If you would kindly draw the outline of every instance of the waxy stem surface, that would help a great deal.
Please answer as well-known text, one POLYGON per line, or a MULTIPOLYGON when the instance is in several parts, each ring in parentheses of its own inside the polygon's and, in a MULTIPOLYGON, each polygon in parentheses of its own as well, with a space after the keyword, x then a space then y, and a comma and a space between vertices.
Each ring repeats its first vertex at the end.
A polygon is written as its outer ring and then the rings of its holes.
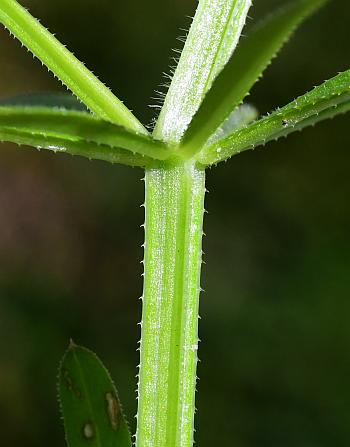
POLYGON ((158 167, 146 170, 145 182, 146 200, 144 279, 143 308, 139 379, 139 403, 137 421, 136 447, 189 447, 193 445, 193 437, 198 337, 198 310, 200 287, 200 274, 202 259, 202 244, 205 184, 205 171, 197 168, 192 160, 174 165, 164 164, 158 167))

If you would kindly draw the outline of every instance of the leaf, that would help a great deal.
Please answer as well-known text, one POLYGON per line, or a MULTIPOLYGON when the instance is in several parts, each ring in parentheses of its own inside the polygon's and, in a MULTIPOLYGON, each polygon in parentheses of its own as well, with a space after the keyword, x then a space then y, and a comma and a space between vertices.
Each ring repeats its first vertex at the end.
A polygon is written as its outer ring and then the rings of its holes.
POLYGON ((277 52, 288 39, 296 27, 304 18, 312 13, 327 0, 295 0, 285 6, 269 17, 252 31, 241 43, 231 59, 216 79, 184 136, 182 144, 182 153, 188 156, 200 151, 205 143, 236 106, 240 104, 277 52))
POLYGON ((63 93, 57 93, 47 92, 45 93, 36 93, 22 94, 14 96, 2 98, 0 100, 0 106, 21 106, 25 107, 34 106, 50 107, 61 108, 68 110, 73 110, 89 112, 84 104, 71 94, 63 93))
POLYGON ((82 156, 91 160, 93 159, 132 166, 145 167, 152 167, 155 161, 151 158, 132 153, 123 149, 113 148, 109 146, 105 146, 81 140, 74 141, 66 138, 61 138, 41 135, 28 132, 8 129, 0 130, 0 142, 9 142, 21 145, 26 145, 34 147, 39 150, 43 149, 47 149, 56 153, 58 152, 73 155, 82 156))
POLYGON ((329 118, 333 117, 338 114, 346 112, 350 110, 350 70, 347 70, 322 84, 284 107, 244 128, 238 130, 228 137, 219 141, 203 150, 199 155, 198 160, 200 163, 205 165, 217 163, 245 150, 258 146, 267 142, 287 135, 295 131, 329 118))
POLYGON ((127 424, 125 420, 115 387, 108 372, 94 353, 84 348, 71 343, 60 365, 58 386, 61 410, 63 415, 66 438, 68 447, 130 447, 132 443, 127 424))
POLYGON ((175 73, 154 131, 155 136, 168 142, 178 143, 214 79, 226 63, 237 45, 252 0, 201 0, 199 4, 175 73))
POLYGON ((98 116, 103 119, 141 133, 148 133, 136 118, 119 99, 115 97, 109 89, 102 83, 71 53, 44 27, 24 8, 16 0, 0 0, 0 22, 30 50, 44 64, 93 112, 98 116))
POLYGON ((40 107, 0 106, 0 140, 1 138, 1 132, 11 131, 14 136, 16 131, 29 134, 41 135, 48 138, 52 137, 90 143, 128 150, 134 153, 161 160, 168 158, 171 152, 166 145, 153 139, 152 137, 130 131, 120 126, 117 126, 109 122, 103 121, 88 113, 58 108, 40 107))
POLYGON ((245 126, 255 120, 258 116, 258 112, 256 108, 249 104, 243 104, 235 108, 233 112, 229 116, 226 120, 208 140, 207 145, 211 145, 220 140, 223 139, 238 129, 245 126))

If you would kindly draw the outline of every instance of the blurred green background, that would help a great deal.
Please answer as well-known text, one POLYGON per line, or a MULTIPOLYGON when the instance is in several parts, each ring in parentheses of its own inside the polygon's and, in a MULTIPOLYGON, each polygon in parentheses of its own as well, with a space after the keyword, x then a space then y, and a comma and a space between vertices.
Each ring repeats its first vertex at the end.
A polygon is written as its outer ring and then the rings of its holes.
MULTIPOLYGON (((258 150, 242 154, 208 173, 208 191, 204 246, 206 264, 203 269, 203 292, 201 299, 199 386, 197 399, 196 438, 198 446, 229 445, 240 447, 333 447, 350 445, 350 280, 350 175, 349 114, 258 150)), ((70 337, 98 352, 112 373, 134 431, 136 407, 137 342, 139 337, 141 278, 143 203, 142 171, 32 150, 5 144, 1 146, 0 165, 0 406, 1 444, 5 446, 64 446, 64 439, 56 401, 55 382, 58 362, 70 337)), ((97 0, 22 0, 25 5, 132 108, 145 124, 150 122, 155 112, 147 106, 170 63, 171 48, 178 47, 179 28, 188 27, 197 3, 193 0, 97 0)), ((334 1, 302 27, 254 89, 250 100, 263 114, 284 103, 348 67, 350 3, 345 0, 334 1)), ((63 91, 62 87, 20 45, 0 29, 0 96, 43 91, 63 91)), ((249 14, 256 19, 283 1, 259 0, 249 14)))

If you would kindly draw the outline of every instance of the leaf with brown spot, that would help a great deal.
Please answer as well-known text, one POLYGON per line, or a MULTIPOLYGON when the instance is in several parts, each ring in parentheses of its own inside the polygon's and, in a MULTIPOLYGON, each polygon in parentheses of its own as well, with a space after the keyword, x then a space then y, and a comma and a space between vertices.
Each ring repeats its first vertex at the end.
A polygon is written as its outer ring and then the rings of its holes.
POLYGON ((61 410, 63 415, 66 438, 68 447, 130 447, 132 443, 127 424, 124 417, 115 387, 108 372, 96 355, 87 349, 71 343, 60 365, 58 386, 61 410))

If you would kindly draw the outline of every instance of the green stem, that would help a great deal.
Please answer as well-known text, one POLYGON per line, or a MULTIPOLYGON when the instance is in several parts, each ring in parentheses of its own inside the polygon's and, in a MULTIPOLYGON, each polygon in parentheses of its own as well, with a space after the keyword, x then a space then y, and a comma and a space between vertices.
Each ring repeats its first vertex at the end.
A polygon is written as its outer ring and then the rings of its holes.
POLYGON ((139 386, 138 424, 136 438, 136 447, 190 447, 193 443, 193 436, 198 336, 198 308, 200 288, 200 275, 202 252, 201 248, 205 187, 205 172, 196 168, 192 161, 172 166, 164 164, 160 167, 146 170, 146 210, 145 233, 145 267, 139 386))

